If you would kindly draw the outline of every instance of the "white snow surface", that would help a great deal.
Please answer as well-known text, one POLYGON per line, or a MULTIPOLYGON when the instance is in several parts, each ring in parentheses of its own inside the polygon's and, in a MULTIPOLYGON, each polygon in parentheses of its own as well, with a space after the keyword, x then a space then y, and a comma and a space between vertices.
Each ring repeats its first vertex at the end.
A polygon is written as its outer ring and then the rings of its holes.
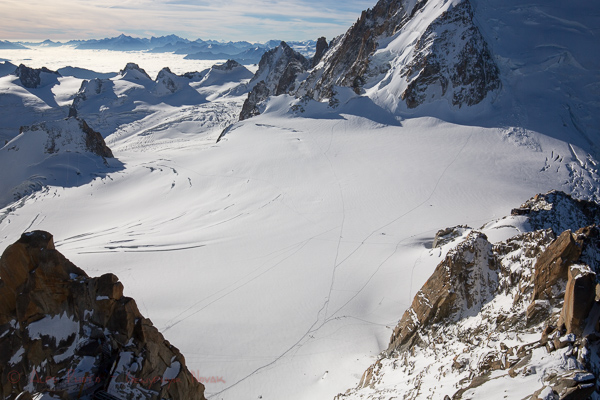
POLYGON ((61 342, 65 341, 70 337, 78 334, 79 330, 79 322, 75 321, 64 313, 60 315, 47 316, 39 320, 28 325, 27 329, 29 336, 32 340, 39 339, 43 337, 47 337, 54 340, 55 346, 59 345, 61 342))

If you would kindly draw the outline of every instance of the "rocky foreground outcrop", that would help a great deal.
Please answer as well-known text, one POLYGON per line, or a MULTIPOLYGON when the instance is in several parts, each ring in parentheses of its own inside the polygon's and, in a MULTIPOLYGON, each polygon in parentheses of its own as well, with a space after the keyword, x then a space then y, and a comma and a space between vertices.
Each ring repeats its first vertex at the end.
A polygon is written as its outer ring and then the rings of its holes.
POLYGON ((600 357, 600 287, 598 276, 600 269, 600 228, 594 223, 600 216, 600 207, 595 203, 576 200, 561 192, 551 192, 533 198, 494 225, 497 229, 510 226, 530 227, 531 231, 521 233, 504 241, 492 243, 483 232, 465 228, 440 230, 440 237, 448 238, 451 232, 458 232, 451 242, 441 243, 451 249, 418 293, 394 330, 388 347, 364 374, 357 388, 338 395, 338 399, 422 398, 467 399, 485 398, 501 388, 504 398, 548 399, 585 399, 599 395, 600 357), (557 230, 567 225, 571 227, 579 225, 579 229, 557 230))
POLYGON ((187 368, 183 355, 162 336, 149 319, 142 317, 134 300, 123 295, 124 287, 114 274, 106 274, 93 279, 54 248, 52 234, 42 231, 24 233, 18 241, 6 248, 0 260, 0 395, 2 399, 26 399, 37 393, 46 394, 58 399, 87 398, 204 400, 204 386, 195 380, 187 368))

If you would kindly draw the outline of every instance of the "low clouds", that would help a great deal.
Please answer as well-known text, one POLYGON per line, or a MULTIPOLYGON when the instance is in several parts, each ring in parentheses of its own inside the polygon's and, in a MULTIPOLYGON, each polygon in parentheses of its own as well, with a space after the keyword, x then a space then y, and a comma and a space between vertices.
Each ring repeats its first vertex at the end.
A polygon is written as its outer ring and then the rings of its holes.
POLYGON ((314 39, 322 35, 330 39, 346 31, 351 24, 355 22, 362 10, 374 5, 376 1, 356 0, 342 2, 331 0, 316 1, 312 0, 292 1, 256 0, 252 2, 237 0, 222 2, 195 0, 102 0, 55 0, 51 2, 39 0, 2 0, 3 4, 0 19, 0 38, 12 40, 49 38, 55 40, 100 38, 114 36, 124 33, 136 36, 157 36, 173 33, 191 39, 207 39, 265 41, 271 39, 293 40, 314 39))

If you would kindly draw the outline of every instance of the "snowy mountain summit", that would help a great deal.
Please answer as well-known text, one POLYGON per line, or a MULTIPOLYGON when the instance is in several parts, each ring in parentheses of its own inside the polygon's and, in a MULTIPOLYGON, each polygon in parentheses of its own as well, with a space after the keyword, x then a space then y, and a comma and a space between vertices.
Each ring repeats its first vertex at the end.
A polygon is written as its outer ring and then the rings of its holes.
POLYGON ((302 86, 300 93, 305 93, 319 100, 332 97, 334 86, 351 87, 357 94, 366 93, 375 98, 393 97, 396 109, 400 101, 404 101, 407 108, 414 108, 421 104, 445 98, 455 106, 472 105, 481 102, 490 92, 500 88, 499 70, 492 58, 487 45, 473 19, 473 12, 469 0, 438 1, 416 0, 381 0, 373 8, 363 12, 360 18, 346 34, 338 38, 330 45, 330 49, 302 86))
MULTIPOLYGON (((457 107, 477 105, 492 92, 501 88, 500 72, 484 39, 474 20, 473 10, 469 0, 436 1, 418 0, 381 0, 371 9, 364 11, 356 23, 343 35, 334 39, 323 54, 317 54, 315 65, 308 76, 298 74, 308 68, 301 68, 296 61, 288 65, 296 72, 286 74, 286 85, 277 85, 277 91, 257 85, 249 96, 249 104, 257 103, 268 94, 290 93, 300 97, 309 97, 320 101, 329 100, 332 105, 338 103, 336 87, 349 87, 358 95, 366 95, 380 106, 393 112, 415 108, 423 104, 445 99, 453 106, 457 107)), ((267 65, 272 64, 271 70, 281 70, 279 76, 283 76, 287 65, 275 54, 291 52, 288 46, 283 44, 277 53, 274 49, 264 54, 256 78, 257 82, 262 81, 267 65)), ((249 105, 242 113, 241 119, 259 111, 249 105)))

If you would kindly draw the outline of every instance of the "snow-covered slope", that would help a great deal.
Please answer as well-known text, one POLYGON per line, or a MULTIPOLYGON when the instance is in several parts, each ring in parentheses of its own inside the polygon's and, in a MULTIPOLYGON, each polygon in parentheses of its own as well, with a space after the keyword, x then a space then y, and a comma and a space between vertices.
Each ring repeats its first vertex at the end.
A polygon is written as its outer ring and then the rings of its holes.
POLYGON ((68 109, 78 88, 82 80, 72 77, 64 77, 51 72, 46 72, 40 69, 32 70, 33 80, 37 82, 35 87, 26 87, 16 73, 16 68, 10 71, 12 63, 5 63, 3 67, 4 72, 0 74, 0 121, 0 145, 18 135, 21 126, 30 125, 48 120, 53 120, 64 118, 68 115, 68 109))
POLYGON ((30 126, 22 127, 19 135, 0 149, 0 170, 9 171, 0 182, 0 206, 5 206, 48 186, 69 187, 87 184, 99 177, 105 177, 107 173, 122 169, 122 164, 113 158, 111 150, 107 147, 99 133, 91 129, 84 120, 73 118, 44 122, 30 126))

